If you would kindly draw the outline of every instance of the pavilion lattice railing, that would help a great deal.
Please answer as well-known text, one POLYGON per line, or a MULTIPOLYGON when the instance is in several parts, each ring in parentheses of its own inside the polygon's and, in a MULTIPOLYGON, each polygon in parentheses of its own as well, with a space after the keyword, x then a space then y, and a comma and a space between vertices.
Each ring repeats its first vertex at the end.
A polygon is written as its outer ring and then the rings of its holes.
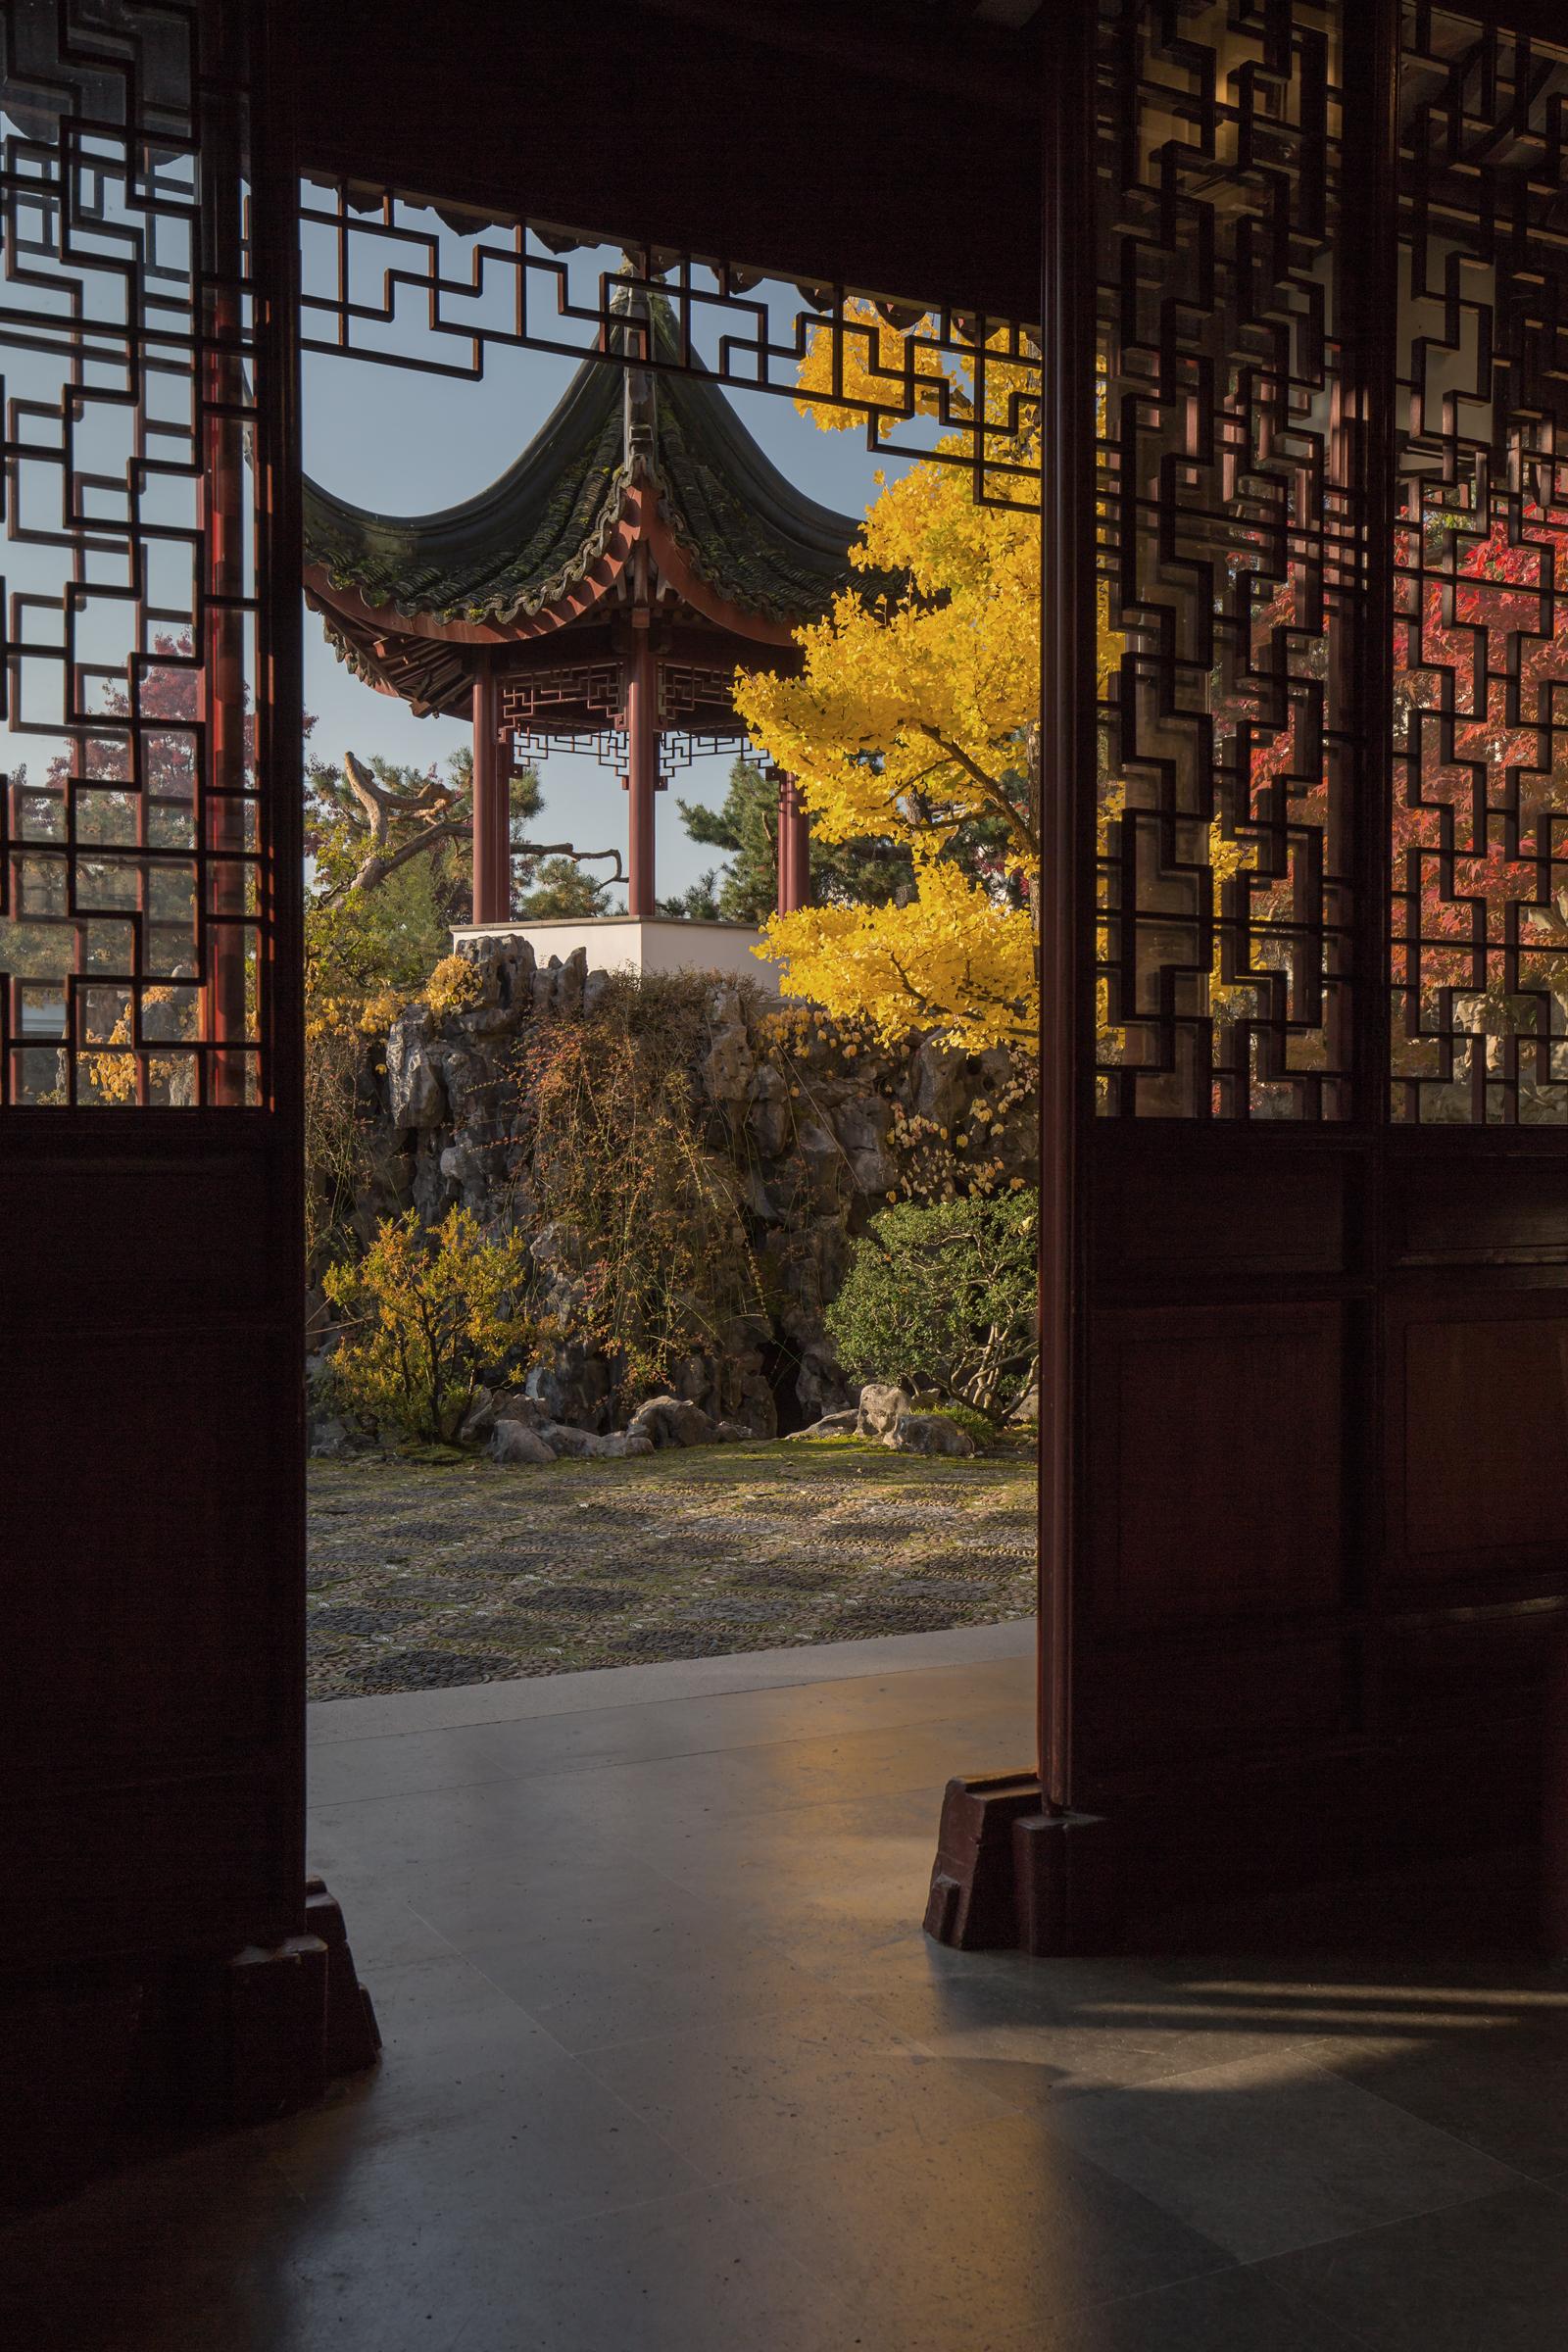
MULTIPOLYGON (((624 781, 628 760, 623 671, 621 663, 591 659, 502 678, 498 690, 502 735, 513 753, 586 752, 624 781), (551 724, 564 708, 589 712, 604 722, 588 731, 551 724)), ((737 717, 728 731, 689 725, 690 714, 699 707, 729 698, 730 673, 694 664, 665 662, 660 665, 660 787, 666 787, 672 773, 701 756, 745 745, 745 724, 737 717)))

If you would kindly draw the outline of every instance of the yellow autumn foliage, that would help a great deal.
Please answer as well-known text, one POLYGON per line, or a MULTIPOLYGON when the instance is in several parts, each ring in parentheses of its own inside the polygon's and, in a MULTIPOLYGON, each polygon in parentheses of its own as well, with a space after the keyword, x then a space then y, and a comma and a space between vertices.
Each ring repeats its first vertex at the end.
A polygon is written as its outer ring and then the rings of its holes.
POLYGON ((765 936, 767 952, 784 959, 789 993, 811 999, 839 1019, 863 1018, 883 1037, 893 1039, 917 1025, 942 1027, 954 1044, 977 1051, 998 1043, 1032 1043, 1038 1028, 1034 924, 1027 910, 999 904, 951 861, 917 862, 917 897, 906 905, 814 907, 770 919, 765 936))
POLYGON ((454 953, 437 962, 423 993, 431 1012, 439 1016, 462 1010, 475 1004, 483 991, 477 969, 470 959, 454 953))
POLYGON ((483 1383, 502 1378, 537 1341, 543 1328, 526 1303, 534 1267, 527 1240, 518 1232, 491 1238, 468 1208, 455 1208, 432 1230, 422 1228, 415 1211, 379 1223, 373 1240, 359 1260, 327 1267, 322 1286, 345 1323, 344 1333, 332 1357, 332 1384, 340 1402, 367 1419, 424 1441, 452 1441, 483 1383))
POLYGON ((934 461, 886 486, 870 509, 852 559, 862 571, 907 573, 910 592, 894 606, 853 590, 839 595, 828 617, 795 632, 805 660, 801 676, 740 672, 736 692, 739 710, 772 760, 799 778, 815 828, 827 841, 881 836, 906 845, 918 855, 938 856, 959 825, 976 817, 999 817, 1007 828, 1009 861, 1026 875, 1038 864, 1038 831, 1021 785, 1040 698, 1039 519, 1025 512, 977 506, 966 473, 934 461))
MULTIPOLYGON (((851 557, 868 584, 840 594, 825 619, 795 632, 804 659, 799 676, 737 673, 735 704, 769 760, 796 777, 815 832, 827 842, 881 837, 909 850, 916 891, 908 905, 812 907, 769 920, 760 954, 779 961, 785 993, 811 998, 842 1017, 864 1016, 885 1036, 937 1024, 970 1047, 1032 1040, 1038 1029, 1034 906, 1039 876, 1040 525, 1037 513, 977 500, 972 468, 932 457, 879 489, 851 557), (951 854, 960 829, 988 820, 1000 845, 983 874, 951 854), (883 593, 886 574, 907 582, 895 600, 883 593)), ((956 420, 973 414, 973 366, 891 327, 865 305, 851 305, 857 333, 817 330, 802 368, 799 407, 827 430, 857 419, 812 393, 889 402, 903 390, 914 412, 956 420)), ((1029 368, 987 356, 982 405, 987 458, 1033 465, 1038 451, 1029 368)), ((1102 607, 1101 663, 1109 667, 1121 653, 1102 607)), ((969 450, 968 435, 956 431, 937 444, 953 454, 969 450)))
MULTIPOLYGON (((89 1053, 83 1055, 82 1068, 102 1102, 119 1105, 136 1105, 145 1087, 151 1099, 157 1101, 180 1075, 189 1076, 188 1057, 129 1050, 138 1047, 134 1004, 126 1000, 105 1039, 92 1041, 120 1051, 89 1053)), ((150 1026, 172 1040, 195 1033, 195 1006, 172 986, 154 985, 144 991, 141 1002, 144 1020, 151 1016, 150 1026)))

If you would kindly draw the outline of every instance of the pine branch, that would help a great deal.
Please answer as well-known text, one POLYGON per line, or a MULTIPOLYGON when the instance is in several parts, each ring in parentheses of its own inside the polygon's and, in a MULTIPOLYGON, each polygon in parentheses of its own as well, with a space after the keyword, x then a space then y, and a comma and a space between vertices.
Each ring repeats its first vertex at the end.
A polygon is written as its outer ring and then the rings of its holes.
POLYGON ((539 844, 528 842, 514 842, 512 846, 513 856, 537 858, 549 856, 564 856, 577 862, 611 860, 613 870, 607 880, 612 883, 624 883, 627 879, 618 850, 611 849, 599 852, 586 852, 578 850, 569 842, 539 844))

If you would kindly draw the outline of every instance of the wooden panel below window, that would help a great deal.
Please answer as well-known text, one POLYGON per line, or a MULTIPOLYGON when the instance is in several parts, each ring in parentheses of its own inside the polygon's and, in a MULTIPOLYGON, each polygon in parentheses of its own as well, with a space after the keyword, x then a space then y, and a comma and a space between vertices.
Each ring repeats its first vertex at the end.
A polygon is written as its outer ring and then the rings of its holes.
POLYGON ((1426 1153, 1412 1161, 1396 1158, 1389 1175, 1389 1245, 1391 1261, 1398 1266, 1568 1263, 1568 1175, 1558 1157, 1506 1158, 1499 1154, 1472 1162, 1449 1154, 1426 1153))
POLYGON ((1105 1122, 1096 1134, 1096 1279, 1118 1290, 1131 1282, 1187 1282, 1202 1276, 1333 1275, 1346 1271, 1358 1162, 1354 1153, 1299 1145, 1295 1135, 1197 1131, 1189 1122, 1105 1122))
POLYGON ((1133 1625, 1172 1618, 1298 1609, 1330 1604, 1340 1596, 1343 1465, 1342 1366, 1344 1310, 1332 1302, 1196 1309, 1113 1310, 1094 1318, 1094 1428, 1091 1622, 1133 1625))
POLYGON ((1345 1644, 1336 1637, 1303 1636, 1299 1642, 1264 1645, 1216 1640, 1200 1647, 1173 1641, 1132 1647, 1107 1643, 1081 1660, 1076 1688, 1075 1722, 1080 1763, 1093 1776, 1179 1757, 1183 1766, 1244 1746, 1263 1752, 1294 1740, 1329 1737, 1348 1725, 1349 1701, 1345 1644))
POLYGON ((3 1316, 9 1326, 99 1326, 108 1315, 121 1324, 250 1319, 277 1313, 270 1269, 299 1247, 294 1232, 271 1230, 294 1207, 291 1194, 277 1200, 260 1149, 190 1151, 174 1119, 198 1118, 210 1137, 236 1114, 164 1113, 171 1129, 161 1151, 143 1136, 132 1150, 117 1135, 94 1152, 19 1153, 0 1169, 0 1235, 6 1236, 3 1316))
POLYGON ((1392 1303, 1389 1366, 1391 1572, 1401 1581, 1474 1582, 1546 1566, 1560 1570, 1568 1547, 1563 1493, 1568 1460, 1568 1294, 1557 1292, 1392 1303))
POLYGON ((1509 1716, 1540 1712, 1555 1650, 1568 1633, 1568 1612, 1548 1603, 1528 1605, 1499 1616, 1458 1611, 1444 1620, 1391 1629, 1379 1643, 1374 1678, 1376 1720, 1382 1730, 1427 1732, 1440 1725, 1494 1724, 1509 1716))
POLYGON ((74 1773, 169 1770, 181 1760, 215 1764, 287 1736, 288 1710, 297 1697, 297 1539, 293 1411, 300 1376, 291 1334, 171 1325, 163 1331, 81 1334, 45 1373, 32 1353, 13 1348, 0 1367, 0 1428, 5 1432, 8 1615, 0 1677, 8 1770, 13 1780, 53 1773, 66 1755, 74 1773))

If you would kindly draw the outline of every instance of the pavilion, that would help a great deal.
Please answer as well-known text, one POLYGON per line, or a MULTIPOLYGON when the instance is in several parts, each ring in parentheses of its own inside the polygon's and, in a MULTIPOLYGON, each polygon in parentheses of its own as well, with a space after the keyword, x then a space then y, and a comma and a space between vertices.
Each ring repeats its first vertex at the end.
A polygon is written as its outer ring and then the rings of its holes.
MULTIPOLYGON (((619 769, 629 796, 627 914, 645 923, 656 916, 655 800, 673 759, 746 737, 731 698, 736 667, 798 668, 794 629, 822 615, 857 574, 849 558, 858 523, 809 500, 774 467, 712 381, 650 368, 612 368, 587 355, 556 409, 509 469, 479 495, 445 511, 411 518, 371 514, 305 482, 306 597, 339 655, 364 681, 406 702, 416 714, 471 715, 473 727, 473 925, 505 925, 511 920, 510 775, 519 750, 591 746, 619 769)), ((791 777, 779 775, 778 910, 791 911, 809 899, 808 823, 791 777)), ((668 358, 678 345, 667 298, 636 294, 625 305, 627 346, 668 358)))

